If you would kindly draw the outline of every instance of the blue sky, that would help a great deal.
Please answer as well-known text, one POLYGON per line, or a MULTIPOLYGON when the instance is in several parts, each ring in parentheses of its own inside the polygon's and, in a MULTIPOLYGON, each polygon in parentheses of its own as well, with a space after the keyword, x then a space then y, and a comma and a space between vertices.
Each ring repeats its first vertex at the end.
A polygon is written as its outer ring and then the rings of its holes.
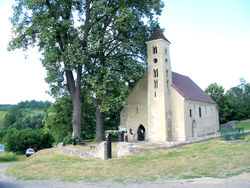
MULTIPOLYGON (((248 82, 250 82, 250 0, 165 0, 165 7, 159 19, 161 27, 165 29, 165 36, 171 41, 170 56, 173 71, 189 76, 194 81, 204 90, 210 83, 216 82, 221 85, 226 89, 228 89, 239 84, 239 80, 242 76, 248 82)), ((0 104, 14 104, 24 100, 53 100, 46 92, 48 86, 44 80, 46 73, 39 60, 40 56, 34 49, 27 52, 28 58, 24 59, 24 53, 18 50, 11 52, 7 52, 7 45, 10 38, 11 25, 8 19, 12 14, 11 6, 14 2, 10 0, 0 0, 0 19, 1 23, 0 38, 0 104)))

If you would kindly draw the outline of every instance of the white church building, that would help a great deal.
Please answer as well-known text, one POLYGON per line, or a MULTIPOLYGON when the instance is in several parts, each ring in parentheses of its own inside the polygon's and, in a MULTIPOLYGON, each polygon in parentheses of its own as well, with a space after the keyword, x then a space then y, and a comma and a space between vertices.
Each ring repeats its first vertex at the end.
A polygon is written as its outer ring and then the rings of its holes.
POLYGON ((198 137, 218 132, 219 128, 219 120, 217 104, 198 86, 188 77, 172 71, 169 50, 170 43, 163 34, 160 28, 157 28, 150 38, 146 41, 147 47, 147 59, 148 67, 142 79, 139 80, 131 92, 128 97, 127 104, 120 113, 120 126, 128 130, 128 137, 129 141, 138 140, 138 131, 142 131, 144 140, 152 142, 167 141, 183 141, 188 140, 191 138, 198 137))

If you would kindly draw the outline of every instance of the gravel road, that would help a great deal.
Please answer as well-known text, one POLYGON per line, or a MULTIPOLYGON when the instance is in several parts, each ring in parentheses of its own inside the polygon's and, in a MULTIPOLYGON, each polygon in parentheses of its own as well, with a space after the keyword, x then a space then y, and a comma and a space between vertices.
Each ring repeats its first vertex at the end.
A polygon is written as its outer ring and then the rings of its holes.
POLYGON ((250 188, 250 173, 241 174, 241 175, 230 178, 225 179, 209 178, 203 178, 183 180, 171 179, 160 179, 156 181, 152 182, 134 183, 129 182, 121 183, 115 183, 110 181, 100 182, 83 182, 85 181, 70 182, 55 180, 30 180, 28 181, 18 180, 14 178, 5 176, 6 169, 16 163, 0 163, 0 188, 102 188, 145 188, 167 188, 165 187, 172 188, 250 188))

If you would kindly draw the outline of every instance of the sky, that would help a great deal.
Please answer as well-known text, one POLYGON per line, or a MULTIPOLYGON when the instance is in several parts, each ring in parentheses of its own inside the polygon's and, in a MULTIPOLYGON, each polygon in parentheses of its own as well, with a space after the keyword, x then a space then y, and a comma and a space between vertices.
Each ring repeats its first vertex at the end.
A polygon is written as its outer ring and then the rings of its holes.
MULTIPOLYGON (((170 51, 170 55, 172 71, 188 76, 198 85, 204 90, 208 85, 215 82, 222 86, 227 90, 235 86, 239 85, 239 78, 245 78, 246 82, 250 83, 250 0, 164 0, 165 6, 159 19, 161 28, 165 29, 164 33, 167 39, 171 42, 170 51)), ((48 85, 45 81, 46 73, 40 62, 41 55, 35 49, 31 49, 26 52, 19 50, 11 51, 7 51, 7 45, 11 38, 11 24, 8 18, 12 16, 12 8, 13 0, 0 0, 0 21, 1 25, 0 34, 0 104, 15 104, 22 101, 29 100, 44 100, 54 101, 47 92, 49 90, 48 85)))

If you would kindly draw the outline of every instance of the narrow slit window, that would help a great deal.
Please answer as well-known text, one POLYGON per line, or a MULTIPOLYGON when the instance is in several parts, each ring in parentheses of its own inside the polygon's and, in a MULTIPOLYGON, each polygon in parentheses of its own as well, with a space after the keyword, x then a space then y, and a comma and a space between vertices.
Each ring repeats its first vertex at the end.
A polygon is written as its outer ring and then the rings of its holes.
POLYGON ((158 69, 153 69, 154 74, 154 78, 157 78, 158 76, 158 69))
POLYGON ((167 80, 167 89, 169 89, 169 80, 167 80))
POLYGON ((155 93, 155 98, 156 96, 156 91, 155 93))
POLYGON ((202 117, 201 111, 201 107, 199 107, 199 117, 202 117))
POLYGON ((158 88, 158 79, 155 79, 154 82, 154 88, 158 88))
POLYGON ((190 108, 189 113, 190 117, 192 117, 192 110, 190 108))
POLYGON ((166 71, 166 76, 168 79, 168 75, 169 71, 167 69, 166 71))
POLYGON ((157 47, 155 45, 153 48, 153 54, 157 54, 157 47))

